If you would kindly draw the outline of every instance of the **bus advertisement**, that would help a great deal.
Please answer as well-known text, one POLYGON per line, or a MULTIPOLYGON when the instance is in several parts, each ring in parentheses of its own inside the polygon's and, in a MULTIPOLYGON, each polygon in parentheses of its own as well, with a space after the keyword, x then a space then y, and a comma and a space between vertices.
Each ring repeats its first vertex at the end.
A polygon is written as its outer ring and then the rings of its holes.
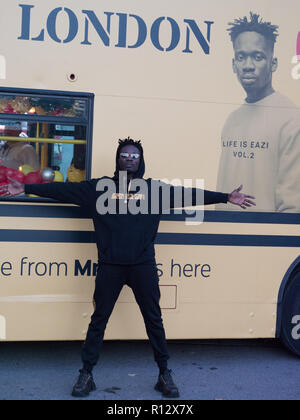
MULTIPOLYGON (((279 338, 296 354, 300 354, 300 60, 300 5, 298 0, 234 0, 184 1, 108 0, 68 0, 45 2, 38 0, 2 0, 0 29, 0 186, 6 185, 12 177, 28 185, 43 182, 77 182, 114 175, 117 140, 129 137, 143 142, 146 165, 146 177, 184 186, 203 185, 205 189, 229 193, 242 184, 244 192, 256 197, 256 208, 243 209, 225 203, 197 209, 193 212, 176 210, 163 215, 155 244, 164 323, 168 339, 279 338)), ((84 340, 93 308, 94 280, 99 267, 93 223, 82 208, 68 203, 23 194, 15 198, 0 196, 0 341, 53 340, 84 340)), ((106 339, 146 339, 143 320, 130 288, 126 286, 122 291, 107 327, 106 339)))

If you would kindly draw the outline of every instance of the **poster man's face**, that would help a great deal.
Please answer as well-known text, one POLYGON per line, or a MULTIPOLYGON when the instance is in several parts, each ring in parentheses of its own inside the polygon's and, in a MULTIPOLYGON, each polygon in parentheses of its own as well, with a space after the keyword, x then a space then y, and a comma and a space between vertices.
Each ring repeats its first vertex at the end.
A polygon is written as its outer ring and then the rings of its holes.
POLYGON ((256 32, 244 32, 238 36, 234 43, 234 50, 235 56, 233 60, 233 69, 236 74, 241 84, 247 93, 257 92, 258 96, 260 91, 272 86, 272 73, 276 71, 277 67, 277 60, 273 55, 273 51, 269 41, 262 35, 256 32))

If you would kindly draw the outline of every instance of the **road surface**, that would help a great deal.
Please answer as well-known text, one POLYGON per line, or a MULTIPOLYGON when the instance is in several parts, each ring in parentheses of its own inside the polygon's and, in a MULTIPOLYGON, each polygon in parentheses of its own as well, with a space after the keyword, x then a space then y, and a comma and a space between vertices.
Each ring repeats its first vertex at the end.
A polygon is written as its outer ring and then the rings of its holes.
MULTIPOLYGON (((174 378, 180 390, 180 400, 296 400, 300 399, 300 359, 293 355, 276 341, 262 340, 247 341, 237 340, 224 341, 199 341, 169 342, 169 348, 171 356, 170 366, 174 373, 174 378)), ((14 343, 0 342, 0 400, 72 400, 70 393, 77 376, 80 365, 81 342, 42 342, 14 343)), ((94 378, 98 389, 90 395, 89 400, 165 400, 154 388, 158 373, 148 342, 127 342, 109 341, 104 343, 101 361, 94 370, 94 378)))

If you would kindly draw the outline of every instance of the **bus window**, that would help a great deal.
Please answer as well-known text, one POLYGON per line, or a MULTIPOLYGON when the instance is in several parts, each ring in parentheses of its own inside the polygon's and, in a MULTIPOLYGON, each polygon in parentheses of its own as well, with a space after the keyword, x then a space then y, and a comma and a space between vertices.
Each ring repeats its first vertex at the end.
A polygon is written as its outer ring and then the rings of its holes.
POLYGON ((88 128, 88 103, 87 99, 62 98, 43 96, 2 95, 0 94, 0 185, 8 184, 11 178, 16 179, 26 184, 49 182, 80 182, 87 179, 90 170, 87 166, 88 158, 87 148, 88 128))
POLYGON ((70 118, 74 117, 81 118, 85 118, 87 115, 87 101, 82 99, 60 98, 52 96, 48 97, 32 95, 33 96, 27 96, 10 94, 0 95, 0 114, 15 114, 47 116, 51 116, 56 117, 61 116, 70 118))

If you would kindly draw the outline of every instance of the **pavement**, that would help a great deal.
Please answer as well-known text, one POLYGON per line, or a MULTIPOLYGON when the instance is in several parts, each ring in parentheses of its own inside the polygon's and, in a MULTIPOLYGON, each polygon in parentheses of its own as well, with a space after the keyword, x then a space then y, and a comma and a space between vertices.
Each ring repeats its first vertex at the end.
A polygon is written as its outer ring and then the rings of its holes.
MULTIPOLYGON (((175 401, 193 400, 300 400, 300 359, 285 349, 277 340, 202 340, 197 341, 169 342, 169 350, 171 355, 170 366, 174 373, 174 379, 180 390, 180 399, 175 401)), ((78 376, 78 370, 81 366, 80 360, 81 342, 24 342, 20 343, 0 342, 0 400, 72 400, 71 389, 78 376)), ((89 395, 88 400, 149 400, 164 401, 162 395, 153 389, 157 379, 158 373, 149 343, 142 341, 105 341, 100 362, 94 370, 94 379, 98 389, 89 395)))

